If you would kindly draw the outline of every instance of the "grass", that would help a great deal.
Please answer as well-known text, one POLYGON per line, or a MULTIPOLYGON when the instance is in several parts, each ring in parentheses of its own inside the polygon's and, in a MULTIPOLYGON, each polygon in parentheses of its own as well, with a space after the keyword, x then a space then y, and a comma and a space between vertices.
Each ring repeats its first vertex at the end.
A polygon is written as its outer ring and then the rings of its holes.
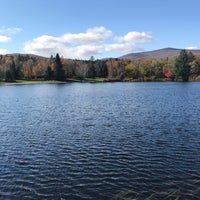
POLYGON ((63 81, 47 80, 17 80, 14 82, 0 82, 0 85, 18 85, 22 84, 20 85, 27 84, 56 84, 67 83, 63 81))
POLYGON ((99 83, 106 82, 109 80, 105 78, 86 78, 82 79, 76 78, 71 78, 66 80, 69 82, 84 82, 95 83, 99 83))
POLYGON ((104 82, 107 80, 104 78, 85 78, 84 80, 85 82, 89 82, 96 83, 104 82))
POLYGON ((99 83, 108 82, 109 80, 105 78, 89 78, 81 79, 71 78, 64 81, 48 80, 41 80, 43 79, 39 80, 17 80, 14 82, 6 82, 0 81, 0 85, 18 85, 23 84, 21 85, 26 84, 62 84, 72 82, 82 82, 95 83, 99 83))

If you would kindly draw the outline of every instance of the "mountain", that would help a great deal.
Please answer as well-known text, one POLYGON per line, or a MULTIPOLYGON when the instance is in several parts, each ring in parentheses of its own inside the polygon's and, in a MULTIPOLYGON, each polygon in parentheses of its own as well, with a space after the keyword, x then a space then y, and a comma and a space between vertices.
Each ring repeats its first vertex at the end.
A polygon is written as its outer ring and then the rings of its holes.
MULTIPOLYGON (((149 59, 163 59, 177 57, 182 49, 170 48, 165 48, 157 50, 143 52, 133 53, 127 54, 118 58, 122 59, 128 59, 130 60, 142 58, 149 59)), ((187 50, 188 52, 192 52, 194 55, 199 54, 200 54, 200 50, 187 50)))

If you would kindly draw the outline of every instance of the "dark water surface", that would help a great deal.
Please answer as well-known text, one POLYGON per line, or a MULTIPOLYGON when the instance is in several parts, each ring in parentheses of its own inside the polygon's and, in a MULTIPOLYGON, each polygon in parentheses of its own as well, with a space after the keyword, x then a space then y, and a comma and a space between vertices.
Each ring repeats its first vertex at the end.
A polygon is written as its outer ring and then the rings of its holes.
POLYGON ((54 199, 103 199, 160 199, 199 199, 200 195, 200 83, 123 83, 83 84, 76 83, 60 85, 30 85, 0 86, 0 199, 4 200, 11 199, 54 199))

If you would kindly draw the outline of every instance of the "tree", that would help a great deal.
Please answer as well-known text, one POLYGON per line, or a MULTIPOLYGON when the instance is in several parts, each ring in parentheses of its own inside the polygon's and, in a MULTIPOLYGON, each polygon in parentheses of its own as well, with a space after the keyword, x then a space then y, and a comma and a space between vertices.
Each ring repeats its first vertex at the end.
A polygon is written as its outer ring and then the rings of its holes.
POLYGON ((6 70, 5 77, 5 82, 14 82, 15 80, 13 76, 13 75, 10 70, 6 70))
POLYGON ((47 80, 53 80, 53 72, 50 66, 48 66, 46 71, 45 78, 47 80))
POLYGON ((91 56, 90 59, 90 61, 95 61, 95 60, 94 56, 91 56))
POLYGON ((88 66, 86 62, 81 62, 77 65, 75 75, 78 79, 82 80, 86 78, 88 73, 88 66))
POLYGON ((197 58, 195 60, 191 62, 191 75, 194 81, 198 76, 199 79, 200 71, 200 54, 197 54, 195 57, 197 58))
POLYGON ((15 79, 19 79, 23 77, 22 73, 21 69, 22 71, 23 66, 23 62, 20 60, 22 60, 22 56, 19 54, 20 55, 16 55, 14 58, 15 70, 15 79))
POLYGON ((26 61, 23 61, 23 70, 22 70, 24 78, 28 80, 31 80, 33 77, 33 70, 34 64, 33 59, 29 57, 26 61))
POLYGON ((140 76, 140 72, 138 66, 137 66, 132 63, 131 63, 127 65, 126 64, 125 70, 125 74, 127 78, 134 80, 138 80, 140 76))
POLYGON ((190 52, 189 53, 185 50, 182 50, 177 58, 176 58, 174 66, 174 70, 173 70, 177 80, 180 76, 184 82, 187 82, 189 79, 191 67, 191 62, 195 59, 194 55, 190 52))
POLYGON ((96 73, 94 63, 94 61, 89 61, 88 66, 88 78, 95 78, 96 77, 96 73))
POLYGON ((173 73, 172 69, 169 67, 167 67, 164 71, 164 73, 165 77, 170 78, 172 77, 173 73))
POLYGON ((96 75, 96 77, 105 78, 107 77, 108 73, 108 71, 106 63, 104 60, 96 60, 94 64, 96 75))
POLYGON ((63 67, 59 54, 56 54, 55 61, 55 80, 62 81, 63 81, 67 78, 65 76, 65 72, 63 68, 63 67))

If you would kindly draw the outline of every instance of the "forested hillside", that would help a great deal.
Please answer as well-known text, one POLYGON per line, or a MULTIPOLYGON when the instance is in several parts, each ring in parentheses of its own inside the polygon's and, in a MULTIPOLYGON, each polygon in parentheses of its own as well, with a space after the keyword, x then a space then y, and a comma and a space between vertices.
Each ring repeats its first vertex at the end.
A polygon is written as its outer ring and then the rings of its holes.
POLYGON ((83 80, 101 78, 106 81, 163 81, 167 80, 171 81, 175 80, 179 81, 196 81, 200 80, 200 55, 194 55, 191 53, 183 50, 178 57, 169 59, 145 59, 143 58, 131 60, 125 59, 111 59, 95 60, 92 58, 89 60, 82 60, 62 59, 57 53, 56 57, 45 58, 40 56, 24 54, 20 54, 0 55, 0 81, 13 82, 17 80, 60 80, 58 81, 83 80))

